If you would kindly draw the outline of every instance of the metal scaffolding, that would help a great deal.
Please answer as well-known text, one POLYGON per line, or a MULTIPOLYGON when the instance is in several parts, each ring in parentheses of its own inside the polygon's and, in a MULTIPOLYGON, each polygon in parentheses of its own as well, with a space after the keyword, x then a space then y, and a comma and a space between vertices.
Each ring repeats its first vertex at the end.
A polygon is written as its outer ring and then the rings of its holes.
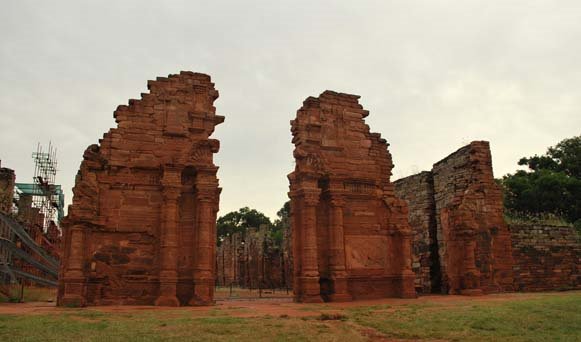
POLYGON ((33 185, 31 191, 33 206, 39 209, 40 213, 44 215, 44 230, 46 231, 51 221, 58 222, 57 217, 58 212, 60 220, 64 203, 62 203, 64 200, 60 186, 55 185, 55 181, 57 169, 56 148, 55 149, 49 141, 48 151, 45 152, 39 142, 36 152, 32 152, 32 157, 35 163, 35 170, 33 180, 33 185))

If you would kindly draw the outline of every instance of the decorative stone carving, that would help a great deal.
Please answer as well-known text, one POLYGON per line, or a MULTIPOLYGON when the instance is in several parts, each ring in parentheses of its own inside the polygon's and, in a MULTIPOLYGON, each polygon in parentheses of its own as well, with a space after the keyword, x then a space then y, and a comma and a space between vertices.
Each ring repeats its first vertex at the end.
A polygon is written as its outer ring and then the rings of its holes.
POLYGON ((174 306, 208 304, 213 302, 216 232, 215 223, 220 191, 212 158, 219 149, 219 142, 210 138, 215 126, 223 122, 224 117, 217 115, 213 102, 219 97, 208 75, 190 72, 182 72, 148 82, 149 93, 143 94, 140 100, 129 100, 129 106, 119 106, 114 114, 118 126, 105 134, 99 145, 92 145, 85 151, 74 189, 73 202, 62 224, 64 232, 64 253, 60 274, 58 304, 62 306, 77 305, 137 304, 174 306))
POLYGON ((358 104, 358 96, 326 91, 317 98, 309 96, 298 111, 296 120, 291 121, 296 168, 288 177, 290 182, 291 218, 293 245, 295 300, 300 302, 345 301, 355 298, 400 297, 415 297, 411 267, 411 231, 407 221, 407 210, 405 202, 395 198, 393 187, 389 179, 393 166, 386 142, 379 134, 370 132, 363 119, 369 113, 358 104))

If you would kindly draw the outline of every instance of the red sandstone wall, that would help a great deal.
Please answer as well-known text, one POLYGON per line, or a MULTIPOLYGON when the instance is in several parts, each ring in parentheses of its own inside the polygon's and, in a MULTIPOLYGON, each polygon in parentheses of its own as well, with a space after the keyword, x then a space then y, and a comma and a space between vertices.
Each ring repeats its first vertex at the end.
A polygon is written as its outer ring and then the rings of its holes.
POLYGON ((513 257, 515 261, 514 272, 515 289, 523 291, 539 291, 573 289, 581 289, 581 236, 571 227, 567 227, 533 224, 510 224, 513 257))
POLYGON ((224 118, 215 114, 214 102, 219 95, 208 75, 189 72, 182 73, 148 82, 149 93, 141 94, 141 100, 129 100, 129 105, 120 105, 114 113, 118 126, 105 134, 98 145, 90 145, 85 152, 73 191, 73 202, 64 221, 64 257, 61 270, 59 297, 59 305, 139 304, 177 305, 210 303, 213 299, 215 255, 215 218, 218 207, 219 190, 216 175, 217 169, 212 160, 219 147, 219 142, 209 138, 217 124, 223 122, 224 118))
POLYGON ((326 91, 317 98, 309 96, 298 111, 296 119, 291 122, 296 163, 295 171, 290 176, 291 219, 295 281, 293 286, 296 301, 347 300, 354 298, 373 298, 391 296, 415 297, 411 267, 411 232, 407 219, 407 208, 404 202, 395 197, 390 177, 393 165, 386 141, 377 133, 371 133, 363 118, 369 114, 358 102, 359 96, 326 91))
POLYGON ((431 172, 425 172, 396 181, 396 193, 410 205, 409 219, 414 231, 414 256, 417 287, 423 292, 430 290, 451 293, 477 294, 513 290, 513 284, 511 244, 510 232, 504 221, 501 188, 494 182, 490 150, 488 142, 476 141, 458 150, 434 165, 431 172))
POLYGON ((512 268, 513 262, 512 258, 510 233, 503 217, 502 190, 494 181, 489 143, 482 141, 475 141, 435 164, 432 170, 434 182, 434 189, 436 208, 436 217, 443 289, 447 292, 454 293, 479 289, 486 293, 511 290, 513 282, 512 268))

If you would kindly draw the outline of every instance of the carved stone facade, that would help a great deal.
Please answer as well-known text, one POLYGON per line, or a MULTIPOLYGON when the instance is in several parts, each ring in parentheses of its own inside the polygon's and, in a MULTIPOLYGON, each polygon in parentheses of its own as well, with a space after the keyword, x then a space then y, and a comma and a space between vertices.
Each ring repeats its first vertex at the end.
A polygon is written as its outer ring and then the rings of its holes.
POLYGON ((476 141, 460 149, 434 165, 432 171, 408 177, 395 182, 398 195, 408 201, 410 208, 410 220, 415 233, 414 244, 415 260, 429 260, 429 271, 421 267, 415 268, 418 287, 423 292, 431 292, 440 291, 452 294, 477 294, 509 291, 513 289, 513 259, 511 249, 511 235, 503 217, 502 190, 494 181, 489 143, 482 141, 476 141), (423 183, 417 181, 421 174, 427 180, 423 183))
POLYGON ((213 103, 219 97, 209 76, 191 72, 180 73, 148 82, 149 93, 141 94, 141 100, 129 100, 129 105, 119 106, 114 114, 118 126, 105 134, 99 145, 90 145, 85 152, 73 191, 73 202, 62 224, 64 232, 64 253, 60 272, 58 305, 71 306, 115 304, 140 304, 169 306, 209 304, 213 302, 216 235, 215 224, 220 192, 213 156, 219 149, 219 141, 209 138, 217 124, 223 123, 224 117, 217 115, 213 103))
POLYGON ((359 96, 326 91, 317 98, 309 96, 298 111, 296 119, 291 121, 296 169, 288 176, 290 183, 292 241, 294 264, 294 286, 295 300, 301 302, 342 301, 364 298, 395 297, 415 297, 413 282, 414 275, 411 269, 411 242, 412 234, 408 221, 407 204, 395 196, 390 177, 393 166, 387 143, 378 133, 371 133, 363 118, 369 114, 358 102, 359 96))

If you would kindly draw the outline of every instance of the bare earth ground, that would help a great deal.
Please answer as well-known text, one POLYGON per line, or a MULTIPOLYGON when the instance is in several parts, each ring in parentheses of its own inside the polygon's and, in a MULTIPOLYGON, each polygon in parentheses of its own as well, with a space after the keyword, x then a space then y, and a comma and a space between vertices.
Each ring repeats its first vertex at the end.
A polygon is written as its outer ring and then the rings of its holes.
MULTIPOLYGON (((474 297, 437 295, 420 297, 416 299, 382 299, 342 303, 306 304, 293 303, 291 296, 282 291, 277 294, 263 293, 271 298, 256 299, 219 299, 229 297, 230 291, 217 295, 218 299, 215 306, 170 308, 149 306, 116 306, 77 308, 61 308, 50 302, 0 303, 0 340, 13 341, 164 341, 168 340, 205 341, 398 341, 406 340, 445 341, 544 341, 548 340, 581 341, 581 291, 541 293, 513 293, 474 297)), ((253 293, 241 291, 238 298, 247 298, 253 293)))
MULTIPOLYGON (((296 303, 292 302, 292 296, 277 298, 254 298, 245 300, 231 299, 217 300, 215 306, 195 307, 183 307, 177 308, 150 306, 97 306, 73 310, 88 310, 106 313, 117 313, 179 311, 193 312, 202 314, 211 312, 217 309, 232 316, 243 317, 277 316, 284 315, 291 317, 303 317, 319 315, 322 311, 329 312, 335 311, 340 312, 348 308, 357 308, 373 306, 387 306, 394 307, 412 304, 438 304, 439 307, 445 306, 453 307, 468 300, 474 303, 485 303, 490 302, 497 303, 528 300, 537 298, 541 295, 546 296, 561 296, 563 292, 540 293, 519 293, 497 294, 483 296, 471 297, 452 295, 436 295, 422 296, 415 299, 405 299, 389 298, 369 300, 363 300, 341 303, 307 304, 296 303)), ((0 314, 16 314, 20 315, 69 313, 74 309, 57 307, 54 302, 32 302, 28 303, 0 303, 0 314)), ((567 293, 577 292, 581 294, 581 291, 572 291, 567 293)))

